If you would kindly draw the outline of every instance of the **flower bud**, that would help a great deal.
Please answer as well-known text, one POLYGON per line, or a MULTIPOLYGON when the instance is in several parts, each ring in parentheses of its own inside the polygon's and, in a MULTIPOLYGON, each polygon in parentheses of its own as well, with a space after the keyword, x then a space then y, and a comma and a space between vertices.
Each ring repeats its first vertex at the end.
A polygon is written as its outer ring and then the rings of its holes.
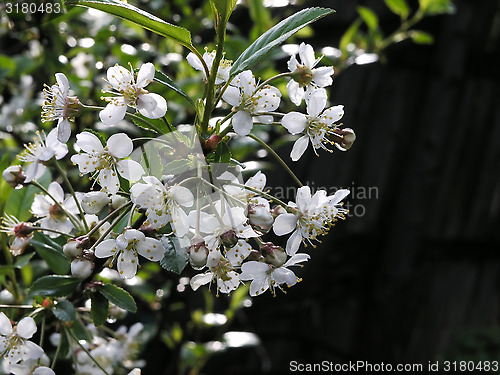
POLYGON ((116 209, 120 207, 128 202, 127 198, 119 195, 112 195, 110 199, 111 201, 110 206, 112 210, 116 209))
POLYGON ((83 194, 81 201, 81 205, 83 210, 88 214, 98 214, 110 201, 110 200, 107 194, 101 191, 96 192, 91 192, 83 194))
POLYGON ((267 263, 271 264, 275 267, 281 267, 285 263, 287 259, 287 255, 285 251, 282 247, 274 245, 271 241, 263 244, 260 249, 261 252, 265 258, 267 263))
POLYGON ((275 219, 280 215, 286 213, 287 213, 286 209, 283 207, 279 205, 275 205, 277 206, 274 206, 270 213, 273 217, 275 219))
POLYGON ((20 189, 24 186, 24 182, 26 178, 26 174, 23 171, 21 166, 17 165, 13 166, 10 166, 3 171, 2 175, 5 181, 12 187, 16 189, 20 189))
POLYGON ((247 258, 248 261, 264 261, 264 259, 262 255, 259 251, 252 249, 250 253, 247 258))
POLYGON ((274 222, 274 218, 268 208, 263 205, 256 204, 250 203, 248 206, 248 214, 249 222, 253 229, 254 229, 262 234, 269 232, 274 222))
POLYGON ((76 278, 84 279, 90 276, 95 266, 93 262, 90 260, 82 257, 74 259, 71 263, 71 272, 73 276, 78 277, 76 278))
POLYGON ((79 246, 79 242, 75 239, 69 239, 62 249, 64 254, 69 258, 72 259, 76 258, 82 255, 83 253, 83 249, 79 246))
POLYGON ((205 244, 204 240, 201 236, 197 235, 191 241, 191 245, 188 249, 189 258, 190 264, 194 270, 198 270, 202 269, 206 264, 209 251, 205 244))
POLYGON ((214 134, 208 138, 204 143, 203 146, 203 151, 206 153, 204 154, 208 154, 214 151, 219 143, 222 139, 219 134, 214 134))
POLYGON ((231 229, 222 234, 221 234, 220 238, 223 245, 227 248, 231 248, 236 245, 237 241, 238 243, 238 238, 235 231, 231 229))
POLYGON ((8 289, 3 289, 0 293, 0 303, 5 304, 14 304, 15 302, 15 298, 12 293, 7 290, 8 289))
POLYGON ((343 129, 336 129, 335 132, 337 134, 339 139, 338 140, 336 136, 336 139, 334 140, 336 148, 342 151, 345 151, 352 147, 352 146, 356 139, 356 136, 354 132, 351 128, 345 128, 343 129))

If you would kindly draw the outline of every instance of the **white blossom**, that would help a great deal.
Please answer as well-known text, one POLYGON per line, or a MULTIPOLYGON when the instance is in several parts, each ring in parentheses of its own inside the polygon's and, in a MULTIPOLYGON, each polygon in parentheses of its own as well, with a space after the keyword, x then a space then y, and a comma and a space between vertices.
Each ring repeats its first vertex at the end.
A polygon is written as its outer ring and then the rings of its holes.
POLYGON ((152 227, 156 229, 163 227, 170 222, 174 233, 179 237, 183 237, 187 232, 189 228, 187 215, 181 207, 191 207, 194 201, 194 197, 190 190, 184 187, 177 185, 170 186, 162 184, 156 177, 150 176, 146 176, 142 178, 147 184, 137 183, 131 187, 131 200, 141 208, 146 208, 146 214, 152 227))
POLYGON ((106 193, 98 191, 100 192, 91 192, 78 194, 77 196, 80 200, 81 205, 83 210, 88 214, 98 214, 106 205, 110 203, 110 199, 106 193))
POLYGON ((8 365, 16 364, 23 361, 31 359, 36 359, 41 358, 44 352, 42 348, 29 340, 37 330, 36 322, 30 317, 26 317, 20 320, 17 325, 13 327, 8 317, 2 312, 0 312, 0 352, 8 365))
POLYGON ((12 255, 17 256, 23 253, 26 247, 29 243, 33 237, 33 227, 30 223, 20 222, 16 217, 12 215, 4 214, 4 218, 3 216, 0 227, 0 232, 6 233, 8 235, 14 237, 11 241, 9 247, 10 252, 11 250, 12 255))
POLYGON ((280 103, 281 93, 277 88, 267 85, 257 90, 255 78, 250 70, 242 72, 234 78, 231 85, 226 89, 223 95, 223 99, 229 104, 233 106, 235 113, 232 119, 233 128, 236 133, 242 136, 248 135, 253 127, 253 121, 265 124, 270 124, 273 120, 273 116, 268 113, 277 109, 280 103))
POLYGON ((156 119, 164 116, 167 109, 167 103, 163 97, 154 93, 150 93, 143 88, 153 81, 155 73, 155 66, 151 63, 146 63, 141 66, 137 75, 137 81, 135 81, 133 69, 129 71, 122 66, 116 65, 107 70, 107 79, 108 85, 102 92, 117 95, 113 97, 103 97, 108 103, 106 107, 99 114, 101 121, 106 125, 115 125, 125 117, 127 105, 135 109, 144 116, 152 119, 156 119))
POLYGON ((342 105, 333 106, 323 111, 326 105, 327 99, 326 94, 321 90, 317 90, 310 95, 307 101, 307 115, 297 112, 291 112, 285 115, 282 119, 282 125, 292 134, 306 133, 295 142, 290 155, 293 161, 297 161, 303 154, 311 141, 316 156, 317 154, 316 150, 319 148, 332 152, 332 150, 327 148, 325 144, 333 145, 335 142, 328 139, 328 136, 334 134, 337 125, 334 123, 343 117, 344 111, 342 105))
POLYGON ((299 47, 299 54, 300 62, 297 60, 296 55, 293 55, 288 62, 288 68, 292 74, 293 79, 288 82, 287 86, 288 96, 293 103, 298 106, 307 95, 318 88, 323 88, 331 85, 333 81, 331 77, 334 73, 333 67, 326 67, 314 68, 322 58, 316 59, 313 48, 309 44, 301 43, 299 47))
POLYGON ((115 239, 105 240, 98 245, 95 250, 95 256, 99 258, 105 258, 112 257, 112 262, 116 261, 119 274, 123 278, 132 278, 137 273, 138 261, 138 254, 149 260, 156 262, 162 259, 165 251, 164 247, 159 240, 147 237, 140 231, 133 229, 127 229, 115 239))
POLYGON ((69 96, 69 83, 67 77, 62 73, 56 73, 55 75, 57 83, 50 87, 45 84, 44 93, 44 101, 42 104, 42 122, 58 120, 57 129, 57 137, 60 142, 65 143, 69 140, 71 133, 71 126, 69 120, 72 117, 77 113, 79 103, 78 98, 69 96))
POLYGON ((71 161, 78 165, 81 174, 92 173, 102 188, 103 191, 109 194, 115 194, 119 189, 119 181, 118 174, 127 180, 138 181, 144 173, 142 166, 134 160, 122 160, 131 154, 133 150, 133 145, 132 141, 126 134, 122 133, 115 134, 110 137, 107 142, 106 147, 103 147, 99 139, 94 134, 87 132, 83 132, 77 135, 76 145, 83 151, 78 154, 71 157, 71 161))
POLYGON ((293 256, 297 251, 300 246, 301 242, 307 239, 310 244, 314 240, 319 236, 327 233, 334 222, 339 218, 343 218, 343 214, 348 211, 340 207, 340 201, 349 194, 349 190, 345 189, 340 189, 336 191, 334 195, 328 197, 325 190, 318 190, 313 196, 309 186, 304 186, 298 189, 296 199, 296 204, 288 203, 294 213, 283 213, 276 218, 273 227, 274 233, 279 236, 287 234, 293 231, 286 244, 286 251, 288 255, 293 256))
MULTIPOLYGON (((66 198, 62 187, 57 182, 53 182, 48 186, 48 191, 53 198, 43 194, 36 195, 31 208, 32 213, 39 219, 38 221, 41 227, 61 231, 59 232, 70 233, 74 226, 73 224, 64 211, 77 215, 78 211, 74 198, 71 196, 66 198), (62 206, 64 210, 62 210, 60 206, 62 206)), ((59 233, 49 232, 43 232, 53 238, 58 237, 59 233)))
POLYGON ((289 288, 301 280, 292 271, 286 268, 311 259, 308 254, 295 254, 285 263, 279 267, 275 267, 267 263, 252 261, 244 263, 241 268, 240 280, 244 281, 248 280, 252 280, 250 287, 250 295, 255 296, 259 295, 270 289, 273 294, 275 294, 274 288, 277 287, 281 289, 281 285, 286 284, 289 288))
POLYGON ((24 162, 31 163, 27 169, 25 182, 27 183, 39 178, 46 172, 46 162, 47 162, 54 157, 58 160, 64 157, 68 151, 66 144, 59 142, 57 134, 57 129, 52 129, 46 137, 44 132, 37 132, 33 142, 25 146, 25 150, 20 154, 19 159, 24 162))

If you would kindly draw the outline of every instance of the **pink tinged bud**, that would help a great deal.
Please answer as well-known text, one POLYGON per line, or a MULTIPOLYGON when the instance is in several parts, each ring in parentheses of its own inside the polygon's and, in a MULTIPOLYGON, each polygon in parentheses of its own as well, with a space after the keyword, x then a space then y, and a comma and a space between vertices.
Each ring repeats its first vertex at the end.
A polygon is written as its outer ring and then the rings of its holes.
POLYGON ((208 154, 214 151, 219 143, 222 139, 223 138, 216 134, 214 134, 211 136, 204 142, 203 147, 205 154, 208 154))
POLYGON ((227 248, 231 248, 236 245, 237 241, 238 243, 238 238, 235 231, 233 230, 229 230, 222 234, 221 234, 220 238, 223 245, 227 248))
POLYGON ((337 148, 342 151, 345 151, 351 148, 356 139, 356 136, 353 130, 349 128, 345 128, 343 129, 336 129, 335 132, 338 136, 334 141, 337 148))
POLYGON ((190 264, 194 270, 198 270, 202 269, 206 264, 209 251, 202 237, 200 236, 195 236, 191 241, 191 245, 188 249, 189 258, 190 264))
POLYGON ((265 258, 266 262, 276 267, 281 267, 287 260, 287 255, 285 251, 281 246, 277 246, 270 242, 266 242, 260 249, 261 252, 265 258))
POLYGON ((16 189, 20 189, 24 186, 24 182, 26 178, 26 174, 23 171, 21 166, 17 165, 13 166, 11 166, 7 168, 3 171, 2 175, 5 181, 12 187, 16 189))
POLYGON ((15 236, 18 237, 25 238, 30 237, 34 230, 31 224, 26 222, 22 222, 15 226, 13 231, 15 236))
POLYGON ((273 216, 269 210, 263 205, 249 204, 248 209, 248 214, 249 222, 253 229, 263 234, 269 232, 274 222, 273 216))
POLYGON ((91 260, 84 258, 75 258, 71 263, 71 271, 72 275, 83 280, 91 275, 95 265, 94 264, 91 260))
POLYGON ((111 197, 111 201, 110 206, 112 210, 116 209, 120 207, 128 202, 128 199, 122 196, 118 195, 112 195, 111 197))
POLYGON ((83 254, 83 250, 84 249, 79 246, 79 242, 75 239, 69 239, 67 243, 62 248, 63 252, 68 258, 73 259, 78 257, 82 255, 83 254))
POLYGON ((255 250, 251 250, 251 251, 247 258, 248 261, 264 261, 264 259, 262 255, 259 251, 255 250))

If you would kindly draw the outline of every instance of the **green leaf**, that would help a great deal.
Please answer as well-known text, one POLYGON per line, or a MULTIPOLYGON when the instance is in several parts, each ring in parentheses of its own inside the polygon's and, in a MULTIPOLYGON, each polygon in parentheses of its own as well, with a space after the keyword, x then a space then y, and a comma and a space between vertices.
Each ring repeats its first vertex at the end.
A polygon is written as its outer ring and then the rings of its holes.
POLYGON ((432 35, 428 33, 418 30, 413 30, 410 32, 410 36, 415 43, 420 44, 432 44, 434 40, 432 35))
POLYGON ((91 297, 91 314, 94 325, 97 326, 101 325, 105 323, 109 313, 109 302, 107 298, 103 295, 99 293, 93 293, 91 297))
POLYGON ((187 248, 180 245, 179 239, 175 236, 162 236, 161 241, 166 250, 163 258, 160 262, 160 265, 165 269, 174 273, 179 274, 183 271, 186 266, 188 262, 188 257, 187 248))
POLYGON ((164 169, 163 170, 164 173, 174 175, 181 174, 193 168, 193 162, 187 159, 181 159, 179 160, 175 160, 165 165, 164 169))
POLYGON ((454 5, 451 0, 419 0, 419 3, 421 11, 428 15, 446 14, 444 13, 450 14, 455 13, 456 9, 454 5))
POLYGON ((339 44, 339 48, 342 52, 343 56, 347 57, 348 52, 347 50, 348 45, 353 42, 355 36, 361 24, 361 20, 359 19, 358 19, 348 28, 341 38, 339 44))
POLYGON ((57 302, 52 309, 52 312, 57 319, 64 321, 70 322, 76 320, 76 315, 74 307, 72 303, 67 300, 63 299, 62 299, 57 301, 57 302))
POLYGON ((142 128, 156 133, 163 134, 169 133, 170 131, 163 120, 159 119, 151 119, 147 118, 140 114, 132 114, 128 114, 134 123, 138 126, 142 128))
POLYGON ((65 3, 67 5, 74 5, 97 9, 102 11, 132 22, 144 28, 163 36, 172 38, 184 46, 192 48, 191 45, 191 35, 189 30, 169 23, 124 1, 116 0, 70 0, 65 3))
POLYGON ((0 79, 7 77, 13 74, 16 70, 16 62, 12 59, 6 55, 1 54, 3 55, 0 55, 0 79))
POLYGON ((358 6, 357 10, 359 14, 370 30, 373 31, 377 28, 378 24, 378 18, 376 14, 370 9, 366 7, 362 6, 358 6))
POLYGON ((168 87, 176 92, 185 98, 188 102, 194 106, 195 106, 194 102, 172 79, 162 72, 160 71, 156 71, 155 77, 154 79, 155 81, 164 85, 168 87))
POLYGON ((123 289, 115 285, 111 284, 106 284, 98 288, 99 292, 110 302, 121 308, 134 313, 137 311, 137 307, 133 297, 129 293, 123 289))
POLYGON ((227 23, 228 20, 233 11, 237 1, 235 0, 210 0, 210 3, 215 10, 220 21, 227 23))
POLYGON ((234 63, 231 69, 231 78, 239 73, 251 67, 256 63, 261 60, 274 48, 279 45, 303 27, 335 11, 331 9, 317 8, 304 9, 285 19, 270 29, 262 35, 244 51, 234 63))
POLYGON ((80 282, 80 280, 74 277, 58 275, 52 275, 48 276, 45 276, 38 279, 33 283, 29 291, 30 296, 38 295, 49 296, 61 297, 66 296, 73 292, 77 286, 80 282))
POLYGON ((33 253, 29 253, 31 254, 22 255, 17 257, 15 263, 14 262, 14 267, 18 269, 21 269, 27 265, 31 259, 35 254, 33 253))
POLYGON ((32 240, 31 243, 40 257, 45 260, 51 270, 57 274, 62 275, 67 274, 70 268, 70 260, 60 251, 47 244, 34 240, 32 240))
POLYGON ((217 145, 215 152, 214 161, 216 163, 229 163, 231 159, 231 152, 228 146, 225 142, 221 141, 217 145))
POLYGON ((384 0, 386 4, 392 12, 398 15, 403 19, 405 19, 408 17, 410 10, 405 0, 384 0))

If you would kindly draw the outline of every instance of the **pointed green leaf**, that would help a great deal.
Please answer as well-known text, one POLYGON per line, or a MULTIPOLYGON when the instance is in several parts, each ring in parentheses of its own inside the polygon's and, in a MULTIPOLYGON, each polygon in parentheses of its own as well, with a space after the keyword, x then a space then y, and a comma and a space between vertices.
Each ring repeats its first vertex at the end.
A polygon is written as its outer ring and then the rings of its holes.
POLYGON ((165 248, 165 254, 162 260, 160 260, 160 264, 163 268, 167 270, 175 273, 180 274, 186 266, 188 262, 187 248, 182 247, 177 237, 175 236, 164 236, 160 239, 162 243, 165 248))
POLYGON ((317 8, 304 9, 285 19, 270 29, 262 35, 244 51, 234 63, 231 69, 231 76, 233 77, 239 73, 251 67, 256 63, 261 60, 274 48, 279 45, 303 27, 335 11, 331 9, 317 8))
POLYGON ((132 22, 144 28, 163 36, 172 38, 185 46, 191 46, 191 35, 189 30, 169 23, 124 1, 116 0, 70 0, 65 2, 66 5, 73 5, 97 9, 102 11, 132 22))
POLYGON ((370 30, 373 31, 377 28, 378 24, 378 18, 376 14, 370 9, 366 7, 362 6, 358 6, 357 10, 359 14, 370 30))
POLYGON ((52 309, 52 312, 57 319, 64 321, 70 322, 76 320, 76 315, 74 307, 72 303, 67 300, 63 299, 62 300, 58 300, 57 302, 52 309))
POLYGON ((54 275, 45 276, 38 279, 33 283, 29 291, 29 295, 32 296, 36 295, 51 296, 61 297, 66 296, 73 292, 77 286, 80 282, 80 280, 76 278, 68 276, 54 275))
POLYGON ((428 33, 421 31, 417 30, 413 30, 410 32, 410 36, 415 43, 420 44, 432 44, 434 40, 432 35, 428 33))
POLYGON ((157 70, 155 76, 154 80, 159 83, 165 85, 179 94, 189 101, 190 104, 195 105, 192 99, 175 83, 172 79, 162 72, 157 70))
POLYGON ((147 118, 142 115, 138 113, 139 114, 128 114, 134 123, 141 128, 160 134, 165 134, 170 132, 164 121, 160 119, 153 119, 147 118))
POLYGON ((410 10, 405 0, 385 0, 385 2, 388 8, 394 13, 398 15, 403 19, 405 19, 408 17, 410 10))
POLYGON ((93 293, 91 297, 91 314, 94 325, 97 326, 101 325, 105 323, 109 313, 109 302, 106 297, 99 293, 93 293))
POLYGON ((216 163, 229 163, 231 159, 231 152, 228 146, 225 142, 221 141, 217 145, 215 152, 214 161, 216 163))
POLYGON ((222 22, 227 23, 228 20, 233 11, 237 1, 235 0, 210 0, 212 7, 216 9, 219 18, 222 22))
POLYGON ((34 247, 39 256, 45 260, 52 271, 60 275, 67 274, 70 268, 70 260, 60 251, 47 244, 34 240, 32 240, 31 243, 34 247))
POLYGON ((420 8, 424 13, 430 15, 434 15, 446 13, 450 14, 456 11, 455 7, 451 0, 419 0, 420 8))
POLYGON ((347 49, 349 44, 352 43, 361 24, 362 23, 360 19, 358 19, 347 29, 341 38, 339 44, 339 49, 341 50, 343 57, 347 57, 348 53, 347 49))
POLYGON ((136 312, 137 308, 134 298, 125 290, 115 285, 111 284, 105 284, 98 289, 101 294, 110 302, 114 304, 119 307, 131 312, 136 312))

